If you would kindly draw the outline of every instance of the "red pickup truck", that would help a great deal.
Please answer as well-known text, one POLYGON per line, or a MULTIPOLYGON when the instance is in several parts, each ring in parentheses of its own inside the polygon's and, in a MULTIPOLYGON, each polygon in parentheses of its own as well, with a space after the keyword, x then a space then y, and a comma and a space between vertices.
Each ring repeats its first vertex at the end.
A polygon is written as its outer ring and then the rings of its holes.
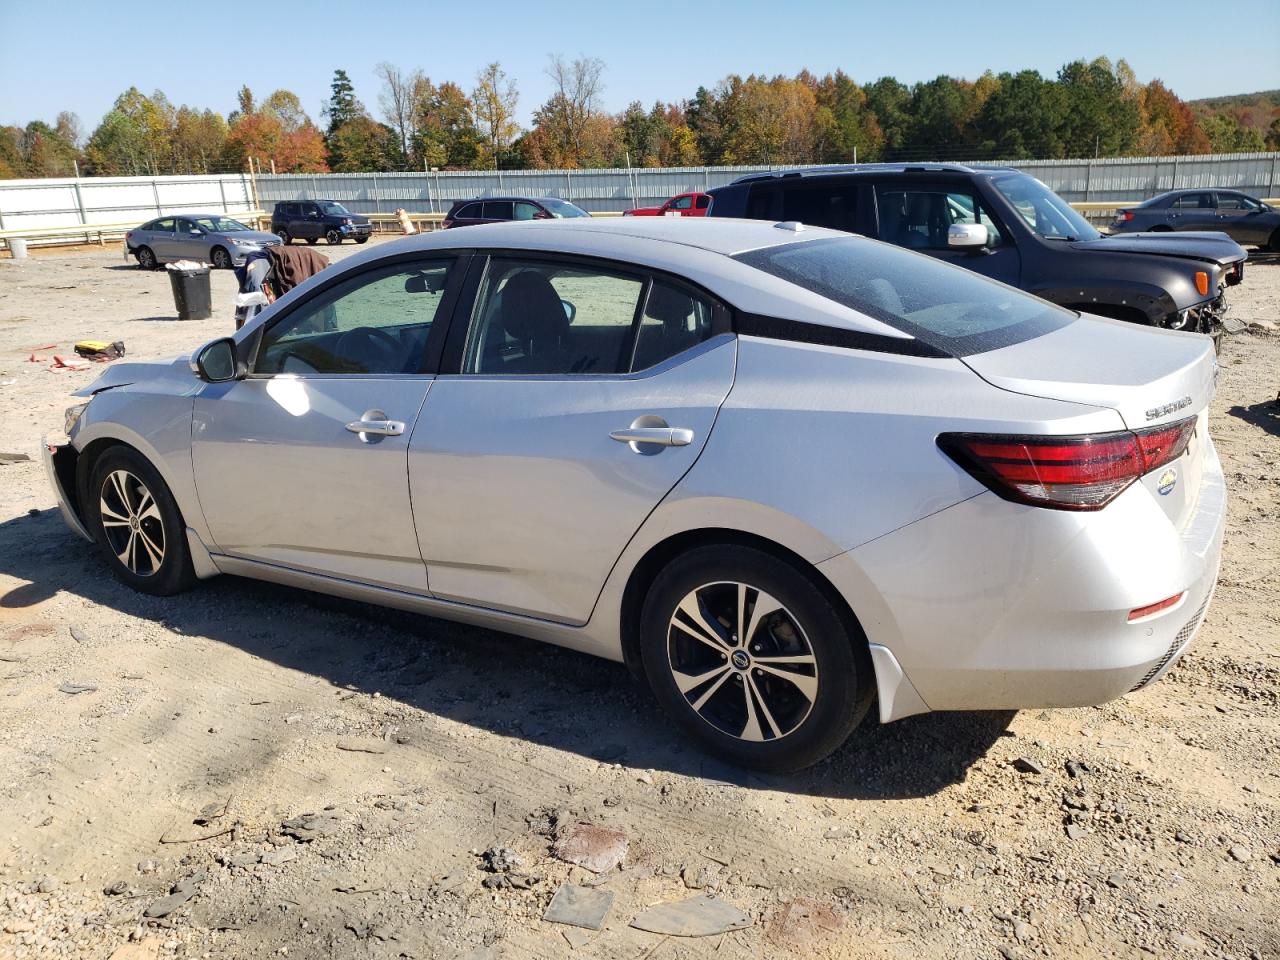
POLYGON ((665 216, 663 215, 701 217, 706 215, 710 204, 710 198, 708 194, 700 192, 687 192, 673 197, 660 206, 630 209, 623 212, 623 216, 665 216))

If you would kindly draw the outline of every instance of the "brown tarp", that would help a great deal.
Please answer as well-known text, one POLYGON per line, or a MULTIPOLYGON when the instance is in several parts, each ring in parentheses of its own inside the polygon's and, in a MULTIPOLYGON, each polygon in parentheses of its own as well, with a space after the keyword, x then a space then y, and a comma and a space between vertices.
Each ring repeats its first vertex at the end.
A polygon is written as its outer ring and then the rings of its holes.
POLYGON ((309 248, 286 245, 271 245, 264 249, 272 264, 271 280, 275 295, 281 296, 330 265, 328 258, 309 248))

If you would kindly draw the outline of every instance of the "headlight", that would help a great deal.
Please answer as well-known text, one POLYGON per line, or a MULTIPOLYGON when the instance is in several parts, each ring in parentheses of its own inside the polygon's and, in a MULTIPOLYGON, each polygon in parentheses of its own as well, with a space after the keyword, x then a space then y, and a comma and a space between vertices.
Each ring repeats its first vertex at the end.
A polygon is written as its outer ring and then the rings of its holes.
POLYGON ((64 415, 64 432, 69 436, 81 416, 89 404, 85 402, 66 408, 64 415))

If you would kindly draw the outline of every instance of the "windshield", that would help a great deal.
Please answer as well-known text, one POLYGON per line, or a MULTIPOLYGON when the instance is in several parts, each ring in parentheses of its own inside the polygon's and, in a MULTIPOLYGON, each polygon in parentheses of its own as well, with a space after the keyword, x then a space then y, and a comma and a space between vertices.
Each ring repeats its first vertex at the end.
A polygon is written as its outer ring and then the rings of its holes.
POLYGON ((322 213, 328 215, 350 215, 349 211, 341 204, 333 201, 327 201, 318 203, 322 213))
POLYGON ((546 210, 555 218, 566 218, 589 217, 590 214, 573 204, 562 200, 554 199, 546 199, 540 201, 546 210))
POLYGON ((1087 221, 1059 196, 1038 180, 1022 174, 992 178, 994 186, 1011 204, 1026 224, 1042 238, 1059 240, 1097 240, 1101 235, 1087 221))
POLYGON ((736 254, 735 259, 883 322, 955 357, 988 351, 1044 335, 1075 320, 1075 314, 1016 289, 955 266, 894 246, 857 237, 810 240, 736 254))
POLYGON ((202 217, 195 219, 195 223, 207 231, 220 233, 247 231, 251 228, 233 219, 225 217, 202 217))

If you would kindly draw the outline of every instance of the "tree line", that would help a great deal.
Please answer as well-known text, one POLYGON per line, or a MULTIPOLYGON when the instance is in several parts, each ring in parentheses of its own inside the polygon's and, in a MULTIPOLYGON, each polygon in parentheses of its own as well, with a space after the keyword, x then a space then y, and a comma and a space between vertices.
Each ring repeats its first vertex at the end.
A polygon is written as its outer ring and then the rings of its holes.
POLYGON ((149 96, 129 87, 87 137, 76 115, 64 112, 51 125, 38 119, 22 127, 0 127, 0 178, 84 175, 142 175, 241 172, 250 166, 281 173, 372 172, 434 169, 521 169, 820 163, 884 161, 1103 157, 1217 153, 1280 149, 1280 105, 1186 103, 1158 79, 1142 84, 1124 60, 1073 60, 1048 79, 1035 70, 986 74, 973 81, 943 76, 908 86, 889 76, 861 86, 841 69, 820 77, 804 69, 794 77, 733 74, 677 103, 631 104, 617 115, 603 109, 605 64, 597 58, 551 55, 546 70, 553 92, 533 113, 533 125, 524 130, 517 121, 519 87, 497 61, 484 66, 468 87, 384 62, 378 66, 377 116, 360 100, 346 71, 337 69, 317 125, 293 92, 279 89, 260 101, 246 85, 236 93, 236 107, 226 117, 212 109, 173 105, 159 89, 149 96))

